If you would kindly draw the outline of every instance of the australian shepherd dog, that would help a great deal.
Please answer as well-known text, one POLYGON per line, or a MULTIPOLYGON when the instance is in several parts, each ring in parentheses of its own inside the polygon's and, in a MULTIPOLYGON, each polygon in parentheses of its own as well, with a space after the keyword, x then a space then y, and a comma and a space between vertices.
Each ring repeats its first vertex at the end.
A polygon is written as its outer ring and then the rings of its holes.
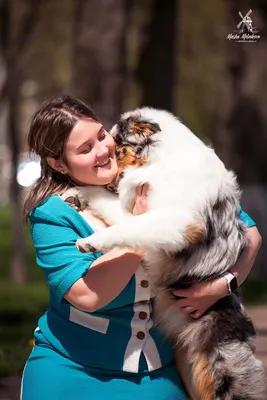
POLYGON ((86 238, 78 240, 77 247, 82 251, 107 251, 116 246, 146 249, 144 264, 148 272, 155 292, 156 321, 166 336, 172 339, 177 349, 183 349, 190 374, 186 379, 191 380, 194 400, 267 400, 263 365, 254 355, 255 330, 242 305, 238 294, 234 293, 220 300, 198 319, 185 316, 174 303, 172 293, 174 289, 187 287, 196 282, 211 281, 235 263, 246 244, 246 227, 240 219, 238 209, 240 192, 236 177, 232 171, 227 170, 212 148, 208 147, 178 119, 168 112, 149 108, 142 108, 124 114, 111 131, 116 144, 119 173, 111 185, 115 194, 105 188, 94 186, 75 188, 65 193, 65 198, 75 193, 96 214, 101 216, 110 226, 86 238), (149 212, 133 217, 130 212, 135 200, 136 187, 145 183, 149 184, 148 204, 149 212))

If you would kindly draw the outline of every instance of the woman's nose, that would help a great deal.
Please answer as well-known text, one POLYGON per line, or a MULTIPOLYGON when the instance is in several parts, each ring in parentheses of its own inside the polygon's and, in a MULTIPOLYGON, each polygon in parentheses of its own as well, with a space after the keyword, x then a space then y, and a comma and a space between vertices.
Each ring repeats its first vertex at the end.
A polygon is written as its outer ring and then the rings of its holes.
POLYGON ((108 147, 102 143, 100 141, 97 145, 96 150, 97 157, 98 156, 108 155, 109 151, 108 147))

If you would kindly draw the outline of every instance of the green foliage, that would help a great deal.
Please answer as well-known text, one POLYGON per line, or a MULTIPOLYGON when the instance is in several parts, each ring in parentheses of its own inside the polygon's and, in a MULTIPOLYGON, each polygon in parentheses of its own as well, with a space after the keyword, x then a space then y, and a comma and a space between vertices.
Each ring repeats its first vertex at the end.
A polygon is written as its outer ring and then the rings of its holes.
POLYGON ((32 346, 33 331, 37 326, 38 320, 47 307, 48 299, 48 291, 45 283, 33 283, 22 286, 17 286, 7 281, 2 281, 0 285, 0 372, 0 376, 16 374, 22 371, 26 360, 31 350, 32 346))
POLYGON ((48 303, 48 289, 43 277, 42 272, 35 263, 35 255, 30 236, 29 229, 25 229, 25 236, 27 255, 27 272, 29 280, 28 284, 24 286, 19 286, 12 284, 9 280, 9 272, 11 256, 11 251, 10 208, 0 208, 0 277, 0 376, 15 374, 22 371, 26 360, 31 350, 32 345, 30 342, 33 336, 33 332, 36 327, 39 318, 45 310, 48 303))
MULTIPOLYGON (((0 207, 0 239, 1 237, 0 246, 0 280, 4 279, 5 280, 9 279, 9 270, 11 258, 11 240, 10 211, 9 207, 0 207)), ((38 281, 43 280, 43 274, 40 268, 36 265, 35 260, 35 252, 33 246, 28 226, 24 233, 25 233, 23 240, 25 240, 26 250, 27 273, 29 282, 34 282, 38 281)))
POLYGON ((262 303, 266 303, 267 305, 267 290, 266 292, 267 285, 267 279, 261 279, 249 278, 243 283, 242 288, 242 292, 244 299, 245 303, 251 305, 256 305, 262 303))
POLYGON ((217 113, 220 102, 220 97, 222 92, 223 78, 226 57, 225 53, 226 41, 225 23, 226 5, 221 1, 217 2, 212 0, 201 1, 189 0, 182 0, 180 3, 180 12, 178 24, 178 42, 176 66, 177 66, 177 82, 174 93, 177 103, 177 113, 182 120, 192 129, 194 133, 203 138, 213 139, 214 129, 214 117, 217 113))

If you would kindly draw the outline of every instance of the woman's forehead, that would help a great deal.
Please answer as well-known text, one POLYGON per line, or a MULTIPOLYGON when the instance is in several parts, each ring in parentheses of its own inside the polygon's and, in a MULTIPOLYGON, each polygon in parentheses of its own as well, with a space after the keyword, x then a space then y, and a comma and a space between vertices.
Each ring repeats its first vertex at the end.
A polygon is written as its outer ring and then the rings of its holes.
POLYGON ((66 143, 66 146, 70 149, 76 148, 80 146, 85 142, 87 141, 94 140, 97 136, 99 132, 99 131, 102 127, 102 124, 93 120, 89 118, 84 118, 86 119, 81 119, 76 123, 69 136, 66 143))

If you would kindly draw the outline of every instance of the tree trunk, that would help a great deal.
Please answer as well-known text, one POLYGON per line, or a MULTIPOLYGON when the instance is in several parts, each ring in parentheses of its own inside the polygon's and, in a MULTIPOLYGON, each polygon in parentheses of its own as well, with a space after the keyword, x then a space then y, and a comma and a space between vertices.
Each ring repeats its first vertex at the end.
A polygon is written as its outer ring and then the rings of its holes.
POLYGON ((265 111, 267 103, 267 94, 262 89, 267 83, 266 77, 267 69, 266 37, 261 29, 263 25, 263 16, 260 8, 248 1, 239 0, 228 5, 229 31, 234 32, 237 24, 240 20, 239 10, 248 10, 252 7, 252 14, 253 26, 257 26, 261 37, 257 43, 246 43, 229 41, 227 45, 225 72, 225 83, 217 115, 216 136, 218 149, 222 157, 229 167, 233 168, 237 174, 241 183, 267 183, 267 162, 265 151, 267 144, 267 120, 265 111), (254 140, 253 131, 256 136, 254 140))
POLYGON ((10 276, 12 282, 19 284, 25 283, 26 279, 25 252, 25 247, 24 232, 22 226, 20 201, 19 197, 20 193, 20 189, 16 178, 18 162, 20 152, 19 127, 18 125, 19 121, 18 105, 19 97, 19 81, 15 53, 10 38, 11 35, 10 30, 11 9, 10 2, 7 0, 5 6, 4 11, 5 25, 6 29, 4 35, 6 64, 7 68, 6 75, 6 88, 4 97, 6 101, 8 110, 7 125, 7 142, 10 148, 11 154, 11 167, 10 188, 9 197, 10 195, 11 218, 11 253, 10 276))
POLYGON ((6 0, 0 0, 0 101, 1 99, 4 91, 6 79, 6 64, 5 59, 6 61, 7 39, 7 20, 6 20, 8 13, 8 1, 6 0))
MULTIPOLYGON (((244 208, 256 221, 263 238, 267 235, 267 231, 265 221, 267 217, 267 160, 266 156, 267 140, 267 119, 265 110, 267 105, 267 93, 263 89, 267 84, 267 57, 266 48, 267 42, 264 30, 267 9, 263 10, 262 6, 256 2, 239 0, 228 4, 228 14, 229 20, 228 33, 234 33, 240 20, 239 11, 244 15, 252 8, 251 15, 253 26, 257 28, 260 39, 255 43, 247 43, 228 41, 226 59, 224 85, 216 120, 216 135, 214 135, 215 148, 228 168, 233 169, 237 175, 243 192, 241 203, 244 208)), ((267 252, 263 247, 256 261, 256 268, 253 269, 253 273, 267 276, 265 261, 267 252)))
POLYGON ((152 15, 148 31, 148 39, 143 48, 141 54, 141 58, 139 67, 138 76, 140 82, 143 90, 143 94, 142 105, 166 109, 170 111, 174 111, 174 104, 173 91, 176 72, 175 64, 177 47, 176 44, 178 12, 178 0, 170 0, 167 2, 160 0, 153 0, 152 5, 152 15))
POLYGON ((92 0, 90 1, 78 0, 75 3, 75 13, 73 45, 74 46, 73 61, 74 65, 73 90, 75 95, 92 107, 108 129, 116 122, 122 110, 124 91, 125 67, 125 37, 127 6, 127 0, 92 0))
POLYGON ((9 136, 8 139, 11 151, 11 171, 10 194, 11 216, 11 270, 10 268, 11 281, 18 284, 22 284, 26 282, 27 278, 26 262, 25 257, 25 233, 22 224, 22 219, 20 199, 21 191, 17 181, 17 173, 20 151, 20 135, 18 122, 19 108, 18 106, 19 102, 19 82, 16 80, 15 75, 12 71, 12 66, 8 65, 8 132, 9 136))
POLYGON ((23 284, 27 278, 25 260, 25 250, 24 231, 22 225, 20 199, 20 188, 17 181, 17 170, 20 152, 19 100, 19 92, 22 76, 20 65, 20 54, 24 49, 38 20, 38 14, 42 1, 29 0, 27 6, 27 10, 21 20, 17 30, 17 38, 11 39, 11 4, 10 0, 0 0, 1 44, 2 66, 6 67, 4 75, 5 79, 1 82, 0 93, 1 106, 7 106, 8 114, 6 127, 7 139, 10 148, 11 158, 10 200, 11 212, 11 255, 10 276, 13 283, 23 284))

